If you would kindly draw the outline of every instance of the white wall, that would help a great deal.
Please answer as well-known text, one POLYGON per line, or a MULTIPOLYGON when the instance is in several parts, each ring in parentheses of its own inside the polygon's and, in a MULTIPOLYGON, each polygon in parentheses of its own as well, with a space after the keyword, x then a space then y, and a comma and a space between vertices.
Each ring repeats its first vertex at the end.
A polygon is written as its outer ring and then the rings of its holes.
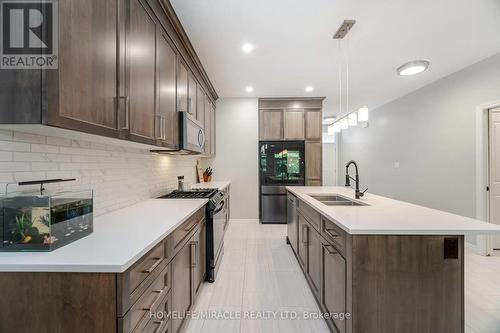
MULTIPOLYGON (((500 99, 500 53, 494 56, 451 75, 376 109, 371 110, 369 128, 358 127, 343 132, 340 141, 341 167, 352 158, 359 163, 362 188, 369 187, 369 192, 375 193, 475 218, 475 141, 476 137, 475 106, 500 99), (399 168, 395 168, 395 162, 399 162, 399 168)), ((343 176, 344 172, 342 167, 339 171, 339 179, 343 176)), ((401 77, 402 82, 412 79, 401 77)))
POLYGON ((77 178, 75 182, 46 185, 47 189, 74 190, 94 189, 94 212, 96 216, 113 210, 125 207, 144 200, 168 193, 177 187, 177 175, 184 175, 187 183, 194 183, 196 178, 196 157, 186 156, 171 156, 150 154, 149 150, 117 146, 72 139, 37 135, 19 132, 0 130, 0 191, 4 192, 6 183, 53 178, 77 178))
POLYGON ((258 219, 258 186, 259 182, 258 173, 258 99, 250 99, 228 98, 217 100, 216 123, 216 157, 211 163, 214 170, 214 179, 231 180, 231 219, 258 219))
POLYGON ((337 168, 336 147, 336 143, 331 142, 325 143, 324 141, 323 146, 323 186, 335 186, 337 183, 337 168))

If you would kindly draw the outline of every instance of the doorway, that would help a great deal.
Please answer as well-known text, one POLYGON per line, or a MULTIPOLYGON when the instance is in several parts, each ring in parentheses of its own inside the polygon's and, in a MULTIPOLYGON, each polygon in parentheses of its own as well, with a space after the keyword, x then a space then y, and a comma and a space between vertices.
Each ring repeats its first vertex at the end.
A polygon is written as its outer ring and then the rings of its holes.
MULTIPOLYGON (((498 108, 490 109, 488 121, 489 125, 489 138, 488 142, 489 150, 489 200, 488 204, 489 210, 489 220, 491 223, 500 224, 500 107, 498 108)), ((500 236, 496 235, 491 236, 491 247, 494 250, 500 250, 500 236)))

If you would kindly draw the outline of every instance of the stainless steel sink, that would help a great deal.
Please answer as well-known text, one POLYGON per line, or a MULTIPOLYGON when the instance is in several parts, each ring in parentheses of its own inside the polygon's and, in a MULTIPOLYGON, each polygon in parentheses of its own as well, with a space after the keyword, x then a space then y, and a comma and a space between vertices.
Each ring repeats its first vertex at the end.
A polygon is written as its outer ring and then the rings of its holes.
POLYGON ((328 206, 368 206, 367 204, 352 200, 346 197, 339 195, 334 194, 336 195, 310 195, 311 197, 328 206))

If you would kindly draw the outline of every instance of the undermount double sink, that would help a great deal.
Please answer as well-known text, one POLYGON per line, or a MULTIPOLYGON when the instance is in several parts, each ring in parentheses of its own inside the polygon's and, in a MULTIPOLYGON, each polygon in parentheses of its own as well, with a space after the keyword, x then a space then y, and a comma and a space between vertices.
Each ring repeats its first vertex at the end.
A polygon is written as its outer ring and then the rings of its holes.
POLYGON ((316 200, 328 206, 368 206, 367 204, 352 200, 352 199, 336 194, 310 194, 311 197, 316 200))

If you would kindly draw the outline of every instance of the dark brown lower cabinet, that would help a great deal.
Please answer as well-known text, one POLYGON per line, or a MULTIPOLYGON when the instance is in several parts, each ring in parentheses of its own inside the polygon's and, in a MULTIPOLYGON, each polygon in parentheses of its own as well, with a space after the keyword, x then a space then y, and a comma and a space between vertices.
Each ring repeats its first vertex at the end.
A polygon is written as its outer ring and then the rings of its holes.
POLYGON ((196 212, 175 230, 123 273, 21 272, 6 273, 0 271, 0 332, 33 333, 71 332, 75 333, 100 332, 135 333, 153 333, 178 332, 184 323, 182 319, 177 321, 174 317, 188 311, 199 295, 205 276, 205 207, 196 212))
POLYGON ((172 323, 172 332, 179 332, 184 320, 183 317, 186 311, 188 311, 192 304, 191 290, 192 282, 191 272, 192 258, 192 252, 193 244, 188 242, 181 249, 177 254, 173 261, 172 260, 173 274, 172 313, 174 316, 172 323))
MULTIPOLYGON (((328 313, 345 313, 346 309, 346 262, 334 246, 324 241, 321 244, 322 274, 321 297, 321 301, 328 313)), ((345 320, 334 320, 334 323, 339 333, 345 333, 345 320)))
MULTIPOLYGON (((298 243, 296 248, 292 248, 321 310, 331 316, 327 323, 331 331, 337 333, 361 333, 372 332, 395 333, 419 333, 423 332, 464 333, 464 237, 459 235, 359 235, 346 233, 337 222, 320 215, 316 217, 314 209, 298 198, 297 203, 298 243), (321 222, 319 230, 317 226, 317 219, 321 222)), ((294 237, 294 229, 287 234, 289 239, 294 237)))
POLYGON ((297 252, 296 252, 299 263, 304 271, 307 271, 307 254, 308 234, 309 230, 308 229, 308 224, 304 216, 301 213, 297 214, 298 222, 298 230, 299 234, 298 237, 298 241, 297 252))
POLYGON ((321 270, 321 239, 319 234, 312 226, 308 226, 308 266, 307 273, 310 283, 311 288, 316 297, 318 298, 320 294, 321 270))

